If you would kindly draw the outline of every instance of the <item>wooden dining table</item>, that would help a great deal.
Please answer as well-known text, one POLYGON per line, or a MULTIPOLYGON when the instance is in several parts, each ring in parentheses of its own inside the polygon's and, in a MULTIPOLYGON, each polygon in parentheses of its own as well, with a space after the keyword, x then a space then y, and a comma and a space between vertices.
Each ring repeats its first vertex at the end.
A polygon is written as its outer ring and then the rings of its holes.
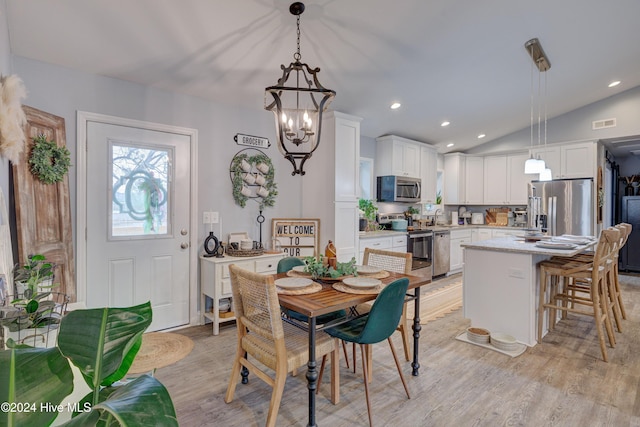
MULTIPOLYGON (((309 355, 306 378, 308 382, 309 406, 308 419, 308 426, 316 426, 315 407, 315 400, 318 375, 315 351, 315 333, 331 325, 317 325, 316 320, 318 316, 345 309, 348 313, 350 308, 376 299, 377 294, 359 294, 343 292, 334 289, 332 285, 335 281, 321 282, 322 290, 314 293, 301 295, 289 295, 279 294, 279 302, 282 307, 295 311, 308 317, 308 323, 304 326, 308 329, 309 355)), ((419 315, 420 311, 420 287, 427 284, 431 283, 431 278, 390 272, 389 276, 381 279, 382 284, 386 285, 400 278, 409 278, 409 289, 414 291, 413 295, 408 294, 407 302, 414 299, 413 346, 412 376, 419 376, 419 341, 421 328, 419 315)), ((275 279, 288 276, 285 272, 274 276, 275 279)))

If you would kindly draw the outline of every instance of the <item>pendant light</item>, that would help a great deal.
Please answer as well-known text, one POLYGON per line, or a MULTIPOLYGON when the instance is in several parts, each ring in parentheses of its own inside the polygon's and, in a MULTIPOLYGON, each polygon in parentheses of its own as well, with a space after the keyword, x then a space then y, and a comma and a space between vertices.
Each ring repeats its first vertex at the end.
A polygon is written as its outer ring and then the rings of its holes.
MULTIPOLYGON (((547 142, 547 75, 545 71, 544 84, 544 143, 545 149, 547 142)), ((539 181, 548 181, 552 180, 552 174, 551 169, 545 166, 544 170, 539 174, 539 181)))
POLYGON ((305 175, 304 164, 312 155, 319 145, 323 113, 335 96, 336 92, 325 88, 319 83, 317 75, 321 68, 312 68, 301 62, 300 43, 300 16, 305 10, 304 4, 300 2, 291 3, 289 10, 291 14, 297 17, 297 51, 293 54, 294 61, 289 66, 281 65, 282 75, 275 86, 265 88, 265 109, 273 112, 275 116, 276 134, 279 149, 285 158, 290 161, 293 167, 292 175, 305 175), (287 85, 288 79, 294 82, 287 85))
MULTIPOLYGON (((533 63, 531 69, 530 111, 530 134, 531 148, 533 148, 533 142, 534 140, 533 131, 534 91, 533 66, 535 65, 540 73, 547 71, 550 67, 550 63, 543 50, 537 38, 533 38, 525 43, 525 47, 532 59, 533 63)), ((524 174, 541 174, 546 168, 545 162, 539 157, 535 159, 532 152, 530 157, 525 163, 524 174)), ((538 146, 540 143, 540 108, 538 108, 538 146)), ((538 104, 539 102, 540 83, 538 83, 538 104)))

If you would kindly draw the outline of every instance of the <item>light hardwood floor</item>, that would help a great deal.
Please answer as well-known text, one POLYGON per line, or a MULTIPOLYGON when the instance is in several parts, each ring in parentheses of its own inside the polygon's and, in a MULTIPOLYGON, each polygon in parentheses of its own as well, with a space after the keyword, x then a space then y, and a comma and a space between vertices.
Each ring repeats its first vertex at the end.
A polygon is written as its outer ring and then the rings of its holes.
MULTIPOLYGON (((593 319, 573 315, 563 322, 538 345, 515 358, 455 340, 470 324, 459 310, 423 326, 420 343, 420 375, 414 378, 407 362, 404 371, 413 398, 407 401, 387 344, 374 345, 374 378, 371 388, 375 425, 383 426, 640 426, 640 277, 624 275, 622 279, 624 300, 628 318, 623 324, 623 333, 616 333, 616 349, 609 349, 609 364, 602 361, 593 319)), ((196 347, 189 356, 169 367, 159 369, 155 375, 168 389, 173 399, 180 426, 261 426, 265 423, 271 389, 254 376, 247 385, 238 384, 234 401, 227 405, 223 401, 235 348, 235 325, 222 328, 219 336, 211 336, 211 325, 177 330, 193 339, 196 347)), ((334 406, 328 400, 328 374, 324 380, 317 401, 317 425, 334 427, 368 425, 360 361, 357 374, 347 370, 341 358, 341 402, 334 406)), ((304 370, 295 377, 288 377, 278 418, 278 426, 303 426, 307 424, 307 391, 304 370)), ((394 333, 396 348, 401 348, 400 336, 394 333)), ((440 280, 430 286, 444 285, 440 280)))

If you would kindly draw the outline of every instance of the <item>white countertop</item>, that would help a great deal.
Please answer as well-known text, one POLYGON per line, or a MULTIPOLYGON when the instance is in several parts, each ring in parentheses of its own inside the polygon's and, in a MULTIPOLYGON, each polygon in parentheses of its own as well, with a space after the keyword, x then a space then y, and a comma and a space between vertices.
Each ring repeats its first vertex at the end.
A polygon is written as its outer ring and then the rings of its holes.
MULTIPOLYGON (((436 231, 467 230, 482 228, 496 229, 513 230, 517 231, 521 229, 524 234, 524 228, 520 227, 498 226, 493 226, 485 224, 480 224, 478 225, 458 225, 454 226, 450 225, 442 225, 430 226, 420 229, 415 229, 413 230, 436 231)), ((407 231, 387 230, 378 230, 380 231, 359 232, 359 237, 362 239, 379 237, 383 237, 407 234, 407 231)))
POLYGON ((597 242, 595 241, 589 244, 576 246, 576 248, 568 250, 560 249, 549 249, 536 246, 536 242, 526 242, 521 238, 506 237, 479 241, 474 243, 465 243, 460 245, 465 248, 501 252, 520 253, 538 255, 561 256, 571 257, 584 251, 594 246, 597 242))

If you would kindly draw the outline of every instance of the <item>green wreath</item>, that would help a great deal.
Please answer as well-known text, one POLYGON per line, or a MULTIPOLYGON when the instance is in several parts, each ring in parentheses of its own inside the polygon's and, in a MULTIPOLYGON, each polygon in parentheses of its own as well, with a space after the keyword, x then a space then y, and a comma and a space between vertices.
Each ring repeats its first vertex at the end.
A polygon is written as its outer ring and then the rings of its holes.
POLYGON ((230 168, 230 172, 233 190, 233 198, 238 205, 244 208, 248 199, 260 199, 259 208, 261 211, 265 207, 273 207, 275 204, 275 199, 278 193, 276 184, 274 181, 275 173, 270 157, 256 149, 259 154, 250 156, 246 153, 238 153, 232 160, 230 168), (243 160, 247 161, 249 164, 254 165, 261 163, 265 163, 269 168, 268 172, 263 175, 265 179, 264 187, 270 193, 266 198, 257 197, 248 197, 242 194, 241 191, 244 184, 243 177, 244 171, 241 165, 243 160))
POLYGON ((60 147, 53 141, 47 141, 45 136, 42 134, 33 139, 34 143, 29 160, 31 173, 37 177, 38 179, 46 184, 51 184, 62 181, 70 166, 71 166, 69 150, 65 146, 60 147))

